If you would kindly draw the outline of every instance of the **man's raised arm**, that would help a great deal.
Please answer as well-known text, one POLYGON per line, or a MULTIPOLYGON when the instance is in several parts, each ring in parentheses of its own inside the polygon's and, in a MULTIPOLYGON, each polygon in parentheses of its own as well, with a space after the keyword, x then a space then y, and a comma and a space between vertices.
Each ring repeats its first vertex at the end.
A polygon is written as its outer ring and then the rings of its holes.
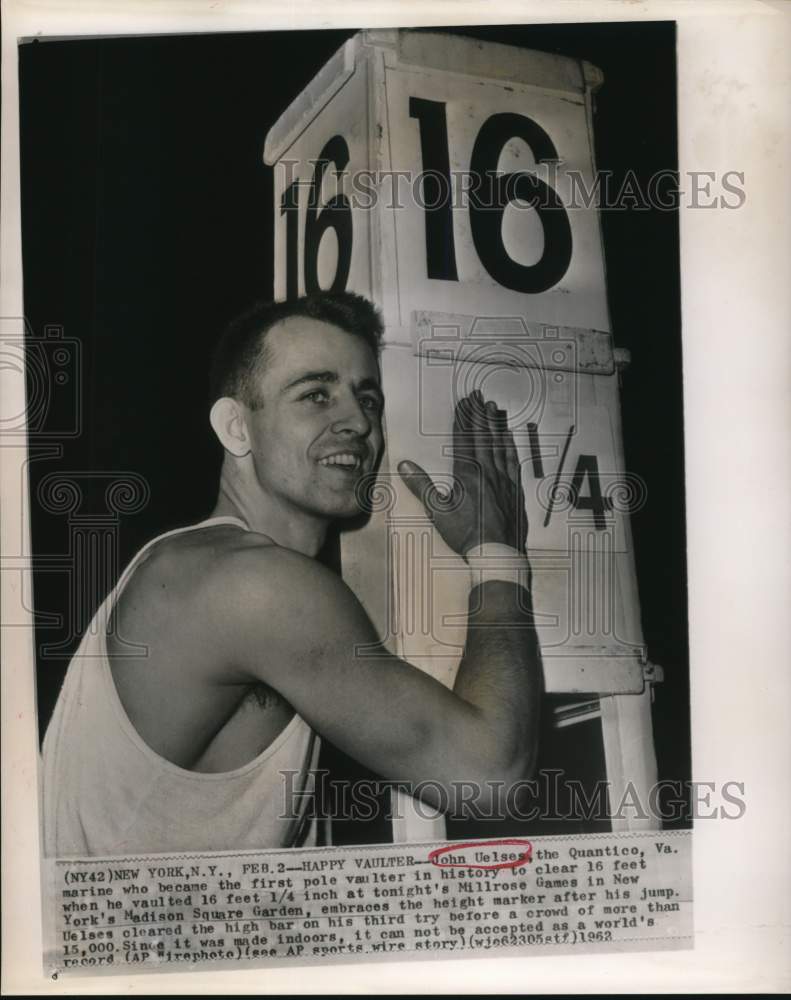
POLYGON ((518 459, 503 413, 477 396, 462 400, 456 411, 454 426, 454 490, 447 503, 426 503, 431 479, 414 463, 402 463, 399 470, 410 489, 423 499, 438 531, 453 549, 466 558, 479 582, 470 591, 466 647, 452 691, 405 661, 385 652, 372 656, 378 637, 362 606, 342 580, 314 560, 278 546, 251 547, 228 555, 218 566, 206 612, 212 621, 209 638, 225 684, 263 681, 277 690, 313 728, 355 759, 384 776, 413 784, 433 782, 445 790, 445 801, 440 803, 429 791, 424 797, 453 810, 460 782, 480 784, 485 801, 489 782, 511 783, 529 776, 535 764, 541 685, 540 655, 532 616, 525 545, 526 525, 518 459))

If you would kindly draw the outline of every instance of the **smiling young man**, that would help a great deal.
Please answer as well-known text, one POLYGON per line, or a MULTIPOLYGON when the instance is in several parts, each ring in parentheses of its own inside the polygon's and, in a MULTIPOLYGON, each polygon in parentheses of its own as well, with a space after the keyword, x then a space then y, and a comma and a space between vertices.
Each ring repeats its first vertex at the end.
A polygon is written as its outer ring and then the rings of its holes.
MULTIPOLYGON (((382 648, 361 605, 341 579, 316 560, 330 523, 360 514, 361 486, 375 474, 383 447, 383 401, 378 361, 381 322, 372 304, 348 292, 256 307, 231 325, 219 343, 213 366, 211 424, 224 450, 217 505, 209 520, 156 538, 134 559, 96 616, 72 662, 44 743, 43 799, 45 850, 49 856, 101 855, 292 846, 301 842, 298 817, 288 818, 283 774, 298 775, 296 787, 308 789, 321 735, 378 774, 414 785, 425 783, 427 800, 458 812, 458 782, 477 782, 484 798, 494 782, 513 783, 530 776, 536 753, 541 670, 529 598, 523 499, 517 454, 503 413, 476 393, 457 404, 454 425, 456 487, 448 502, 426 507, 443 539, 474 569, 464 656, 452 691, 382 648)), ((398 469, 414 495, 427 499, 432 481, 421 468, 404 459, 398 469)))

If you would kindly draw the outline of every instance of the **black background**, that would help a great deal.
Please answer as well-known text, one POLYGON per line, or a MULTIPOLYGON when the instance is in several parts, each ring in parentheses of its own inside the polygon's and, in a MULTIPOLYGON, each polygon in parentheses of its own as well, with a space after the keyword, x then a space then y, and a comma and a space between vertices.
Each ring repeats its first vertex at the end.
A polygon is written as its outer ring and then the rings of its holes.
MULTIPOLYGON (((223 324, 251 300, 272 295, 272 171, 261 161, 264 139, 271 125, 352 31, 306 31, 220 35, 172 36, 27 43, 20 52, 23 249, 26 316, 36 337, 51 323, 82 343, 82 435, 64 443, 62 460, 31 463, 31 491, 53 469, 135 471, 147 479, 153 496, 144 510, 122 520, 120 538, 122 563, 154 534, 208 515, 214 503, 220 452, 208 426, 206 400, 208 354, 223 324)), ((655 211, 602 211, 609 294, 615 342, 633 353, 622 392, 626 466, 648 483, 648 502, 632 520, 645 637, 650 657, 666 671, 653 708, 660 778, 690 778, 678 224, 675 212, 655 211)), ((677 169, 675 35, 672 22, 452 29, 475 37, 587 59, 603 70, 605 81, 596 98, 595 137, 598 168, 613 172, 615 190, 630 169, 644 188, 653 172, 677 169)), ((63 517, 45 513, 32 503, 34 554, 64 553, 69 541, 63 517)), ((42 735, 68 662, 68 648, 62 658, 39 658, 38 693, 42 735)), ((35 574, 35 610, 63 614, 69 595, 64 574, 35 574)), ((69 637, 61 628, 38 625, 37 645, 69 637)))

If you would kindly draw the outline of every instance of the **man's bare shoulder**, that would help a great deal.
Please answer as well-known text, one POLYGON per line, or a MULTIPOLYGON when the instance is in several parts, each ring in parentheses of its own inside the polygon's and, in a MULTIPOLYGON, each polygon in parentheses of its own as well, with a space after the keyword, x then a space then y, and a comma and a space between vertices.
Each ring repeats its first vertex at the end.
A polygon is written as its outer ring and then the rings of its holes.
POLYGON ((230 663, 254 662, 256 669, 265 669, 269 658, 280 660, 287 650, 292 663, 301 649, 314 650, 318 645, 343 640, 352 635, 368 643, 376 639, 364 610, 341 578, 312 558, 278 544, 265 535, 225 524, 196 529, 162 539, 152 547, 133 575, 118 608, 120 629, 133 638, 144 633, 163 646, 189 647, 192 669, 221 670, 226 678, 230 663))
POLYGON ((132 577, 133 589, 172 604, 183 601, 202 603, 235 601, 249 604, 251 596, 259 603, 270 591, 274 599, 284 595, 300 596, 308 587, 317 598, 322 590, 347 589, 338 577, 316 560, 278 544, 265 534, 226 524, 206 526, 161 539, 151 549, 132 577))
POLYGON ((260 550, 276 546, 273 540, 264 535, 229 524, 218 524, 200 527, 165 536, 159 539, 150 547, 137 567, 133 578, 166 587, 181 584, 188 588, 194 586, 211 577, 219 562, 238 553, 253 549, 260 550))
POLYGON ((166 595, 161 583, 173 578, 179 593, 158 603, 168 609, 160 631, 175 630, 172 641, 187 634, 195 660, 192 670, 223 682, 265 682, 280 691, 281 669, 300 672, 303 665, 309 677, 320 661, 320 652, 339 660, 358 643, 374 644, 377 637, 364 610, 342 579, 314 558, 280 545, 265 535, 222 527, 204 534, 200 529, 188 543, 164 547, 154 557, 163 567, 150 575, 147 598, 166 595))
POLYGON ((270 537, 229 524, 219 524, 196 528, 158 539, 147 551, 136 567, 124 590, 120 603, 122 612, 131 613, 135 609, 141 612, 156 606, 162 615, 168 616, 200 603, 218 587, 228 584, 229 570, 248 553, 262 553, 279 548, 270 537))
POLYGON ((206 585, 225 597, 247 605, 260 606, 264 603, 275 605, 283 601, 314 604, 334 593, 351 594, 344 582, 334 573, 317 560, 292 549, 280 545, 264 536, 249 532, 243 543, 229 546, 216 555, 206 585))

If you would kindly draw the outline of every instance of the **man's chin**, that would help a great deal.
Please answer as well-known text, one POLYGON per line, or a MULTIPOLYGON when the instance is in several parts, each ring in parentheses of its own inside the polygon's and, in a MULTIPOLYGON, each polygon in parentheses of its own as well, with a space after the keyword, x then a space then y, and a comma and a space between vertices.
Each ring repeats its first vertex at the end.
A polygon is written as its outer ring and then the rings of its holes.
POLYGON ((366 498, 356 490, 352 490, 349 494, 336 496, 328 505, 331 509, 329 516, 334 520, 346 522, 370 516, 370 504, 365 502, 366 498))
POLYGON ((334 512, 331 516, 335 519, 347 521, 359 517, 363 516, 367 513, 359 504, 356 499, 352 499, 348 504, 340 504, 336 507, 334 512))
POLYGON ((344 520, 356 517, 363 513, 355 488, 351 487, 347 490, 339 491, 319 496, 314 495, 311 509, 313 513, 325 517, 329 520, 343 519, 344 520))
POLYGON ((333 484, 334 488, 317 490, 312 498, 323 514, 329 519, 347 521, 370 515, 372 508, 376 506, 376 498, 372 491, 373 479, 369 472, 362 472, 354 476, 350 476, 344 484, 333 484))

